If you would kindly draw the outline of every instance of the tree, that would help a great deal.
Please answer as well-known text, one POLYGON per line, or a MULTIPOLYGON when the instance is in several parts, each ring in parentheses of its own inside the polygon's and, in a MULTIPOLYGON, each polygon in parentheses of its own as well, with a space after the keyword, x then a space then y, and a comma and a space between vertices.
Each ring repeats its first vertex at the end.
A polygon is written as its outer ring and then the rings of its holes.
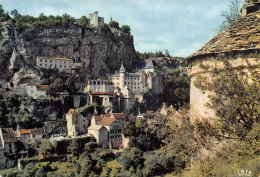
POLYGON ((242 4, 241 0, 230 0, 230 3, 228 7, 229 9, 225 11, 223 11, 222 10, 221 15, 224 19, 224 21, 222 23, 220 27, 220 31, 224 30, 231 24, 240 17, 240 9, 242 4))
POLYGON ((70 78, 68 79, 67 80, 65 84, 66 90, 71 94, 75 94, 76 92, 76 87, 74 81, 70 78))
POLYGON ((82 16, 79 20, 79 26, 80 26, 85 29, 89 26, 89 20, 86 16, 82 16))
POLYGON ((13 9, 10 14, 14 17, 12 18, 19 18, 21 16, 17 10, 18 9, 13 9))
POLYGON ((115 21, 110 21, 108 25, 113 28, 119 29, 119 23, 115 21))
POLYGON ((50 86, 50 91, 52 95, 54 95, 52 94, 59 92, 57 93, 64 91, 65 87, 64 82, 63 83, 62 79, 58 78, 57 79, 56 78, 52 84, 50 84, 49 88, 50 86))
POLYGON ((124 33, 126 33, 130 34, 130 26, 126 25, 122 25, 122 27, 121 28, 124 33))
POLYGON ((50 141, 51 140, 45 139, 44 138, 41 142, 41 144, 38 150, 39 150, 39 154, 42 154, 43 156, 44 159, 48 153, 49 155, 53 149, 53 147, 50 141))
POLYGON ((243 68, 234 69, 228 61, 224 61, 223 64, 224 67, 213 67, 209 72, 209 67, 201 65, 201 67, 210 73, 210 78, 212 79, 207 79, 207 77, 202 75, 197 77, 194 83, 196 87, 202 90, 208 90, 215 94, 208 95, 210 100, 207 106, 214 110, 215 114, 219 119, 216 120, 216 126, 220 128, 223 131, 231 135, 235 135, 240 138, 243 138, 246 134, 252 127, 253 124, 260 121, 260 77, 258 72, 249 63, 245 58, 246 65, 242 66, 247 68, 246 72, 243 68))

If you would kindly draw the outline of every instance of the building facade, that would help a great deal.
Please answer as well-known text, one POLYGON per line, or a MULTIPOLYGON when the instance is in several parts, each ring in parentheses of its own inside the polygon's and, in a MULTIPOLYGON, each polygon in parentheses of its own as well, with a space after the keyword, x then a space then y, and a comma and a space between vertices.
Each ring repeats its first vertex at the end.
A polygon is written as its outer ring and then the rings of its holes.
POLYGON ((99 17, 98 15, 98 11, 96 11, 92 14, 89 14, 90 24, 91 25, 95 26, 93 27, 103 26, 104 24, 104 18, 103 17, 99 17))
POLYGON ((38 85, 31 82, 27 84, 26 88, 26 92, 28 95, 29 96, 34 98, 35 99, 41 96, 46 96, 48 94, 49 90, 49 86, 47 85, 38 85))
POLYGON ((82 116, 77 110, 71 109, 70 109, 66 115, 67 124, 67 128, 68 136, 77 136, 82 134, 86 134, 87 133, 88 123, 88 119, 82 116))
POLYGON ((71 69, 73 65, 73 60, 71 59, 55 57, 37 57, 36 62, 36 66, 39 68, 56 68, 60 71, 71 72, 71 69))

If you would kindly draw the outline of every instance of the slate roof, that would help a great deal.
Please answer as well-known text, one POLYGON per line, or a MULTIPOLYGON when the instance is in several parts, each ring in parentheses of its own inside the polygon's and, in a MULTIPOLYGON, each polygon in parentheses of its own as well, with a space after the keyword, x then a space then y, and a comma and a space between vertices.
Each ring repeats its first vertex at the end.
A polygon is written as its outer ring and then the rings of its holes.
POLYGON ((2 132, 3 138, 5 143, 12 143, 17 142, 15 133, 14 132, 12 128, 2 128, 2 132))
POLYGON ((196 57, 213 54, 235 51, 257 50, 260 49, 260 13, 259 11, 257 12, 251 13, 246 16, 240 18, 232 24, 224 31, 215 36, 213 39, 208 42, 200 49, 191 55, 187 57, 188 61, 196 57))

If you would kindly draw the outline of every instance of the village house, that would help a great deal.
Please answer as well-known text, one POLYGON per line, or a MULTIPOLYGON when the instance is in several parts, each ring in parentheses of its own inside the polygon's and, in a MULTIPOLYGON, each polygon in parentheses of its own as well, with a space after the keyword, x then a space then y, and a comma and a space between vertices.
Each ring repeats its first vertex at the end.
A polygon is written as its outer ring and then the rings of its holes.
POLYGON ((71 72, 71 69, 73 64, 73 60, 71 59, 55 57, 39 57, 41 56, 37 57, 36 62, 36 66, 39 68, 57 68, 60 72, 63 71, 67 72, 71 72))
POLYGON ((99 125, 92 125, 88 127, 88 134, 89 134, 95 137, 96 141, 98 145, 104 147, 102 148, 107 148, 109 146, 108 139, 108 132, 107 128, 103 127, 105 126, 99 125))
POLYGON ((1 170, 13 167, 16 165, 17 153, 17 141, 15 132, 10 128, 0 128, 0 170, 1 170))
POLYGON ((94 26, 95 27, 103 26, 104 24, 104 18, 103 17, 99 17, 98 15, 98 11, 96 11, 92 14, 89 14, 90 25, 94 26))
MULTIPOLYGON (((92 125, 94 126, 90 129, 94 131, 93 129, 96 128, 95 125, 99 125, 104 126, 107 130, 108 132, 106 138, 110 148, 119 148, 119 147, 122 143, 122 139, 124 127, 126 122, 126 116, 122 113, 110 113, 112 114, 108 114, 94 115, 91 120, 91 127, 92 125)), ((95 130, 95 131, 99 131, 100 130, 95 130)), ((103 138, 102 142, 104 140, 103 138)))
POLYGON ((92 104, 95 103, 100 106, 103 106, 104 107, 104 111, 105 113, 109 113, 113 111, 114 104, 113 106, 114 99, 114 95, 113 92, 91 92, 89 95, 90 99, 90 103, 92 104))
POLYGON ((76 136, 84 134, 88 133, 87 132, 88 124, 88 119, 82 116, 78 111, 79 110, 70 109, 66 115, 67 125, 68 136, 76 136))
POLYGON ((35 99, 41 96, 46 96, 49 92, 49 86, 47 85, 39 85, 32 83, 34 82, 29 82, 26 87, 26 92, 28 95, 29 96, 34 98, 35 99))

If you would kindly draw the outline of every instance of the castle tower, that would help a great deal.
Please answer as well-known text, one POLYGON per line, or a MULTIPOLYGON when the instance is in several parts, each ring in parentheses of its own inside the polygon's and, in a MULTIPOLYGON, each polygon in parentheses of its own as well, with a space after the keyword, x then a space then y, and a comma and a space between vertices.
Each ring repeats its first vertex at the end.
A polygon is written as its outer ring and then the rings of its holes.
MULTIPOLYGON (((260 66, 260 41, 257 37, 260 35, 260 31, 256 30, 259 28, 260 20, 260 11, 256 11, 254 14, 251 10, 250 15, 249 15, 245 15, 237 20, 229 27, 224 31, 216 35, 213 39, 208 42, 200 49, 193 54, 186 58, 189 63, 188 74, 191 80, 190 89, 190 114, 192 123, 196 119, 201 119, 205 118, 211 120, 217 119, 214 110, 210 109, 207 105, 210 101, 208 96, 213 94, 215 94, 208 90, 202 91, 197 87, 195 85, 196 79, 200 76, 205 76, 207 80, 211 80, 211 71, 213 71, 215 66, 220 66, 223 64, 222 61, 228 61, 235 70, 240 68, 247 72, 247 68, 253 67, 255 72, 260 72, 259 68, 260 66), (207 69, 202 68, 201 66, 207 66, 207 69)), ((245 7, 247 14, 249 13, 248 8, 250 3, 252 5, 259 6, 260 0, 256 0, 254 1, 250 0, 245 2, 245 7)))
POLYGON ((245 0, 243 7, 241 9, 241 15, 244 16, 245 16, 251 13, 256 12, 260 10, 260 0, 245 0))
POLYGON ((125 69, 122 63, 120 70, 120 88, 122 89, 125 85, 125 69))

